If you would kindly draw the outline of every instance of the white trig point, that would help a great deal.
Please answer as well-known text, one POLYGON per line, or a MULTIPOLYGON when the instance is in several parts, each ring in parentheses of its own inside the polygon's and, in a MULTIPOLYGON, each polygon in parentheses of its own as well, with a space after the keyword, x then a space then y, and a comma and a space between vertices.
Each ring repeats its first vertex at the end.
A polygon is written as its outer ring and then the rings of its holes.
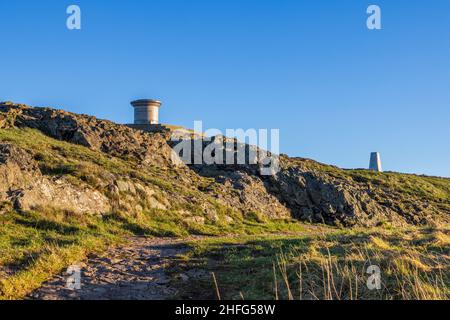
POLYGON ((371 153, 370 161, 369 170, 373 170, 379 172, 383 172, 381 161, 381 157, 379 152, 375 152, 371 153))

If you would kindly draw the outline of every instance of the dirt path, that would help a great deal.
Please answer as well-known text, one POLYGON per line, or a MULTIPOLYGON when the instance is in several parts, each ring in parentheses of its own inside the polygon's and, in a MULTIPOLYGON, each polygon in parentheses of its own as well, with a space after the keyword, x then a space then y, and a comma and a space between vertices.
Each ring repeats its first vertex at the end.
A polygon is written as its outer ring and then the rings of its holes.
MULTIPOLYGON (((183 263, 176 258, 180 254, 186 253, 189 249, 186 243, 193 240, 200 241, 209 237, 193 236, 186 239, 134 237, 128 239, 125 244, 108 250, 100 256, 89 257, 85 262, 77 264, 80 270, 81 290, 72 290, 67 287, 67 281, 70 275, 63 273, 57 276, 29 295, 28 299, 49 300, 161 300, 175 298, 190 281, 198 281, 210 277, 209 273, 202 269, 191 269, 182 271, 178 267, 183 263), (178 269, 174 274, 178 274, 171 280, 166 271, 178 269)), ((298 236, 311 231, 306 232, 271 234, 271 236, 298 236)), ((209 295, 197 293, 195 298, 210 298, 209 295)), ((314 231, 320 230, 314 226, 314 231)), ((229 236, 230 239, 239 236, 229 236)))
POLYGON ((68 274, 61 274, 31 294, 29 298, 42 300, 64 300, 68 299, 85 300, 118 300, 160 300, 172 298, 177 292, 176 288, 171 287, 169 278, 165 271, 166 267, 175 261, 177 255, 185 252, 189 249, 182 240, 159 238, 153 239, 133 237, 126 244, 109 250, 104 255, 89 258, 85 263, 78 264, 81 270, 81 290, 71 290, 67 288, 68 274))

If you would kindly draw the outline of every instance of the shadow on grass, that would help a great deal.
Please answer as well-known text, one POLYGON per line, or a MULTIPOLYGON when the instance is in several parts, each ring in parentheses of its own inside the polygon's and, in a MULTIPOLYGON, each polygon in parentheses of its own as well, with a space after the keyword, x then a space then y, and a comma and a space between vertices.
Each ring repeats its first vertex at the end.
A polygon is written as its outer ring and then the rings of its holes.
POLYGON ((69 226, 64 224, 49 220, 45 219, 37 219, 33 221, 27 220, 23 218, 16 218, 15 221, 18 224, 27 227, 32 228, 43 231, 53 231, 65 235, 73 235, 81 231, 80 227, 73 226, 69 226))
MULTIPOLYGON (((193 245, 194 253, 183 267, 185 271, 202 266, 209 273, 214 272, 224 299, 251 299, 274 299, 276 293, 280 299, 288 299, 288 289, 293 292, 297 299, 300 295, 307 299, 326 298, 332 294, 334 298, 355 299, 355 292, 359 293, 356 299, 420 299, 422 295, 414 295, 414 285, 423 288, 436 286, 436 279, 442 282, 435 297, 442 297, 445 293, 445 286, 450 287, 448 268, 448 260, 441 244, 439 255, 434 249, 436 245, 432 240, 425 240, 417 246, 417 238, 410 235, 404 238, 399 234, 374 231, 357 233, 321 235, 290 239, 261 239, 246 241, 238 244, 232 243, 207 243, 202 246, 193 245), (371 291, 366 288, 367 268, 371 265, 377 265, 384 271, 383 276, 383 291, 371 291), (324 285, 329 283, 323 275, 332 272, 338 290, 331 292, 324 290, 324 285), (275 277, 278 283, 277 294, 274 290, 275 277), (300 279, 298 274, 300 269, 302 273, 300 279), (286 287, 286 280, 289 284, 290 288, 286 287), (399 266, 400 261, 405 262, 399 266)), ((202 291, 215 291, 212 278, 196 282, 195 291, 187 286, 180 296, 186 297, 202 291)), ((425 229, 414 235, 420 238, 428 236, 433 230, 425 229)))

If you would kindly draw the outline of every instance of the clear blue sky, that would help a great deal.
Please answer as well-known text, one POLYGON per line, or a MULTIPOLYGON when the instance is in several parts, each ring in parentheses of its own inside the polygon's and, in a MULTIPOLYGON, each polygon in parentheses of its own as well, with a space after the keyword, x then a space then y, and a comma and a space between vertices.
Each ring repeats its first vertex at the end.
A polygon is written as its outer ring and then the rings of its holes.
POLYGON ((450 175, 450 0, 420 1, 302 0, 152 0, 146 1, 66 0, 0 1, 0 100, 11 100, 35 105, 59 107, 73 112, 90 114, 122 123, 131 122, 133 117, 130 101, 135 98, 158 98, 164 102, 161 113, 162 122, 193 127, 193 120, 202 120, 208 128, 280 128, 281 152, 294 156, 306 157, 345 168, 368 167, 370 151, 381 151, 385 170, 445 176, 450 175), (382 31, 369 31, 366 27, 366 10, 369 4, 378 4, 382 10, 382 31), (69 31, 66 27, 66 7, 72 4, 80 5, 82 12, 82 31, 69 31))

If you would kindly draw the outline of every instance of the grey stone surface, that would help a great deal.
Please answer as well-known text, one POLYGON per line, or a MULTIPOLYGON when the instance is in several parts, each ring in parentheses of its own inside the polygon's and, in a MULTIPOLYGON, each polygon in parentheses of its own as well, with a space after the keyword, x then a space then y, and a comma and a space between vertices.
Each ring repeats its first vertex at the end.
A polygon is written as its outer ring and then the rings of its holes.
POLYGON ((160 101, 149 99, 143 99, 139 100, 131 101, 131 104, 134 108, 134 125, 143 125, 150 124, 154 125, 159 124, 159 109, 161 105, 160 101))
POLYGON ((9 202, 18 210, 23 211, 32 210, 41 207, 52 207, 58 209, 67 210, 76 213, 87 213, 99 215, 110 211, 111 207, 108 200, 102 193, 87 186, 76 186, 70 183, 63 177, 49 177, 42 174, 36 162, 33 158, 25 149, 6 143, 0 143, 0 202, 5 201, 9 202))
POLYGON ((127 126, 133 129, 148 132, 167 132, 171 130, 160 124, 127 124, 127 126))
MULTIPOLYGON (((179 141, 173 141, 170 133, 150 133, 90 117, 48 108, 33 108, 12 103, 0 103, 0 128, 5 130, 12 129, 36 129, 53 138, 81 145, 119 161, 124 161, 135 171, 118 175, 107 166, 96 166, 98 171, 94 182, 90 180, 71 186, 71 182, 56 174, 44 176, 39 170, 33 150, 19 150, 7 142, 0 150, 0 212, 8 210, 12 204, 23 210, 34 204, 47 206, 57 203, 59 207, 95 208, 102 197, 93 197, 92 188, 108 198, 110 203, 105 203, 106 207, 98 206, 99 213, 117 210, 137 214, 143 210, 158 209, 186 208, 187 204, 195 206, 199 210, 184 210, 183 219, 202 216, 206 218, 205 222, 220 222, 229 223, 237 219, 209 202, 212 198, 224 208, 231 208, 246 218, 250 212, 252 218, 276 219, 292 217, 307 221, 340 225, 370 226, 388 222, 394 225, 415 224, 424 224, 430 221, 448 221, 450 210, 440 202, 433 202, 428 198, 409 194, 394 186, 373 184, 370 179, 310 160, 280 156, 280 172, 273 176, 260 176, 258 165, 211 165, 203 164, 188 166, 184 164, 174 164, 172 148, 179 141), (63 195, 54 202, 55 195, 63 195)), ((193 144, 198 137, 192 137, 188 143, 193 144)))
POLYGON ((372 152, 371 154, 370 161, 369 169, 375 171, 379 172, 383 172, 380 153, 376 152, 372 152))
POLYGON ((50 300, 160 300, 169 299, 176 295, 178 290, 171 283, 171 279, 166 271, 178 260, 177 255, 185 253, 189 248, 181 240, 161 238, 155 239, 135 237, 128 239, 126 244, 109 250, 102 256, 92 256, 85 262, 81 262, 77 265, 81 268, 81 290, 71 290, 66 287, 68 275, 63 272, 31 294, 27 299, 50 300))

